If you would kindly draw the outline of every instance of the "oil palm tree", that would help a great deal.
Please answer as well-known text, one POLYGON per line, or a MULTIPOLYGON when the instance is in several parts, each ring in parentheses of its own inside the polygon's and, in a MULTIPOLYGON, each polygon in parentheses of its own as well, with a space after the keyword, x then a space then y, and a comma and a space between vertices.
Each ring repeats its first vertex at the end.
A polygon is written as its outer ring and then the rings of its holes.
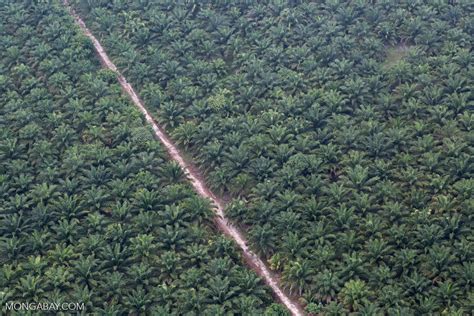
POLYGON ((311 278, 313 272, 310 265, 307 260, 301 262, 297 261, 289 262, 284 268, 282 276, 282 280, 285 285, 288 289, 290 293, 296 293, 300 295, 305 291, 309 289, 311 278))
POLYGON ((367 286, 365 282, 360 280, 350 280, 345 283, 339 295, 339 297, 346 307, 350 310, 355 311, 359 311, 362 307, 366 305, 370 299, 371 293, 367 286))

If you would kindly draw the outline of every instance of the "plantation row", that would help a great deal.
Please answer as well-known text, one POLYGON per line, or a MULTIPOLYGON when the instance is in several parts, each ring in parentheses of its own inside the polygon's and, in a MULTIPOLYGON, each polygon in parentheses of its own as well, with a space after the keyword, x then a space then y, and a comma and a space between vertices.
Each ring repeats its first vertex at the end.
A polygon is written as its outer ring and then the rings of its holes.
POLYGON ((203 1, 178 4, 174 1, 76 1, 75 7, 104 45, 114 61, 179 144, 193 156, 207 176, 209 185, 224 196, 235 198, 226 211, 248 232, 253 248, 268 260, 272 268, 282 274, 282 282, 289 291, 299 296, 309 312, 339 315, 351 312, 366 314, 413 315, 440 313, 463 314, 473 309, 472 282, 474 275, 472 226, 474 204, 473 155, 472 53, 473 15, 468 1, 400 1, 342 1, 240 2, 236 4, 203 1))
POLYGON ((232 243, 213 230, 209 203, 196 195, 185 181, 178 165, 170 162, 139 113, 121 91, 114 74, 101 68, 89 42, 60 4, 32 4, 9 1, 0 1, 0 178, 0 304, 4 310, 6 302, 70 302, 85 303, 85 314, 118 315, 146 313, 156 315, 222 315, 226 313, 257 314, 285 312, 282 306, 274 304, 269 291, 252 271, 242 267, 240 255, 232 243))

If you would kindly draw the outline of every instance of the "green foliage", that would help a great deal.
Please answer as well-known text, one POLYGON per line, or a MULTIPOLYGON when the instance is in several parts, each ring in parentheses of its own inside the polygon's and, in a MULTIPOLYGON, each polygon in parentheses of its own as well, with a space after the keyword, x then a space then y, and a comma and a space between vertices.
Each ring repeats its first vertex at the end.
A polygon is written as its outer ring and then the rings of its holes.
MULTIPOLYGON (((161 315, 228 313, 247 310, 249 314, 261 314, 273 303, 268 290, 254 273, 244 268, 234 245, 216 232, 210 220, 212 215, 209 202, 198 197, 186 182, 178 165, 170 162, 139 113, 122 94, 115 73, 101 69, 89 42, 81 33, 62 6, 42 1, 0 4, 0 42, 3 48, 0 53, 0 305, 4 308, 6 302, 77 302, 86 304, 86 314, 108 315, 145 314, 161 315)), ((127 37, 143 27, 136 16, 127 16, 127 37)))
POLYGON ((427 314, 469 309, 468 293, 472 290, 455 271, 461 271, 464 264, 472 262, 472 195, 469 186, 473 173, 472 120, 472 56, 469 50, 472 45, 471 12, 467 1, 433 2, 296 1, 275 3, 247 2, 238 3, 150 3, 144 6, 130 0, 114 5, 95 3, 82 12, 87 22, 103 40, 116 63, 143 93, 147 105, 156 107, 159 117, 173 136, 196 158, 215 192, 238 198, 246 205, 231 204, 228 213, 247 230, 251 245, 281 274, 285 287, 323 314, 338 315, 355 311, 362 314, 427 314), (132 22, 149 35, 145 40, 141 34, 130 32, 132 22), (143 63, 155 70, 152 74, 140 70, 143 63), (129 19, 116 18, 125 14, 129 19), (126 58, 133 52, 135 59, 126 58))
MULTIPOLYGON (((240 203, 232 203, 228 212, 248 233, 250 243, 280 275, 287 290, 302 297, 309 312, 336 315, 348 313, 402 315, 435 314, 465 314, 472 309, 472 228, 473 194, 472 11, 469 1, 374 1, 359 1, 217 2, 92 1, 72 0, 119 67, 177 142, 195 157, 215 192, 239 199, 240 203)), ((237 313, 278 315, 286 313, 250 281, 243 282, 235 250, 208 228, 209 207, 199 202, 184 182, 177 166, 167 162, 162 150, 119 92, 112 73, 98 69, 90 42, 76 31, 67 15, 58 5, 7 3, 0 5, 1 62, 0 67, 0 257, 1 263, 0 300, 60 295, 81 299, 98 313, 137 313, 148 309, 154 314, 186 313, 207 314, 237 313)))

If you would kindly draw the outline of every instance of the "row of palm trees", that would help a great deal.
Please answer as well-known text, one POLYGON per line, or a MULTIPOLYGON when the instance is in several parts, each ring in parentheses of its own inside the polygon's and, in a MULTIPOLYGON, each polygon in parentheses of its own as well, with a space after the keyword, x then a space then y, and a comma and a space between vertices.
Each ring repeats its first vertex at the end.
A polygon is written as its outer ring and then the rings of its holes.
POLYGON ((236 198, 226 212, 246 229, 255 250, 268 259, 290 292, 300 296, 310 312, 336 315, 347 312, 400 314, 465 313, 471 309, 472 245, 469 229, 472 219, 472 120, 470 95, 472 59, 468 1, 419 3, 418 2, 310 1, 224 3, 192 2, 178 4, 167 1, 125 1, 115 4, 74 2, 89 26, 98 34, 118 66, 140 91, 145 101, 179 144, 193 155, 206 175, 210 186, 218 192, 236 198))
POLYGON ((170 161, 140 115, 121 92, 114 74, 100 68, 90 44, 75 26, 72 19, 60 4, 41 2, 10 3, 0 3, 0 42, 3 48, 0 54, 0 171, 0 304, 4 310, 6 302, 70 302, 85 303, 83 314, 118 315, 133 314, 174 315, 227 314, 231 313, 260 314, 282 308, 273 303, 269 290, 255 274, 243 266, 238 252, 231 241, 224 238, 214 230, 209 202, 198 197, 186 182, 178 166, 170 161))

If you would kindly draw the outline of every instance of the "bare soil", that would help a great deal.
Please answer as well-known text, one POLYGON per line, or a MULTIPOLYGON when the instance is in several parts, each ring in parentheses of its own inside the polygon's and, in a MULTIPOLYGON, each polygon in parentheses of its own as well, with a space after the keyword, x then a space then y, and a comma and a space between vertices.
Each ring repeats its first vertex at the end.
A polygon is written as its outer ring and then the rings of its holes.
POLYGON ((386 58, 384 64, 386 67, 390 67, 397 63, 401 60, 407 56, 412 48, 413 47, 403 43, 401 43, 395 46, 386 47, 386 58))
POLYGON ((225 204, 223 200, 217 197, 205 184, 205 182, 199 171, 189 162, 185 160, 175 144, 171 140, 162 127, 159 126, 156 121, 145 107, 143 103, 133 88, 109 58, 101 44, 90 31, 82 20, 70 6, 67 0, 62 1, 78 25, 87 37, 91 40, 103 66, 115 72, 119 82, 124 91, 129 95, 135 105, 143 114, 146 120, 152 127, 156 136, 165 147, 170 157, 178 163, 195 190, 201 196, 211 200, 216 216, 214 220, 219 230, 227 236, 234 240, 241 250, 245 263, 257 273, 272 290, 276 299, 287 307, 290 312, 294 315, 304 315, 303 309, 297 300, 287 295, 280 286, 278 276, 271 272, 262 259, 257 256, 247 245, 247 241, 239 229, 232 224, 226 217, 224 213, 225 204))

